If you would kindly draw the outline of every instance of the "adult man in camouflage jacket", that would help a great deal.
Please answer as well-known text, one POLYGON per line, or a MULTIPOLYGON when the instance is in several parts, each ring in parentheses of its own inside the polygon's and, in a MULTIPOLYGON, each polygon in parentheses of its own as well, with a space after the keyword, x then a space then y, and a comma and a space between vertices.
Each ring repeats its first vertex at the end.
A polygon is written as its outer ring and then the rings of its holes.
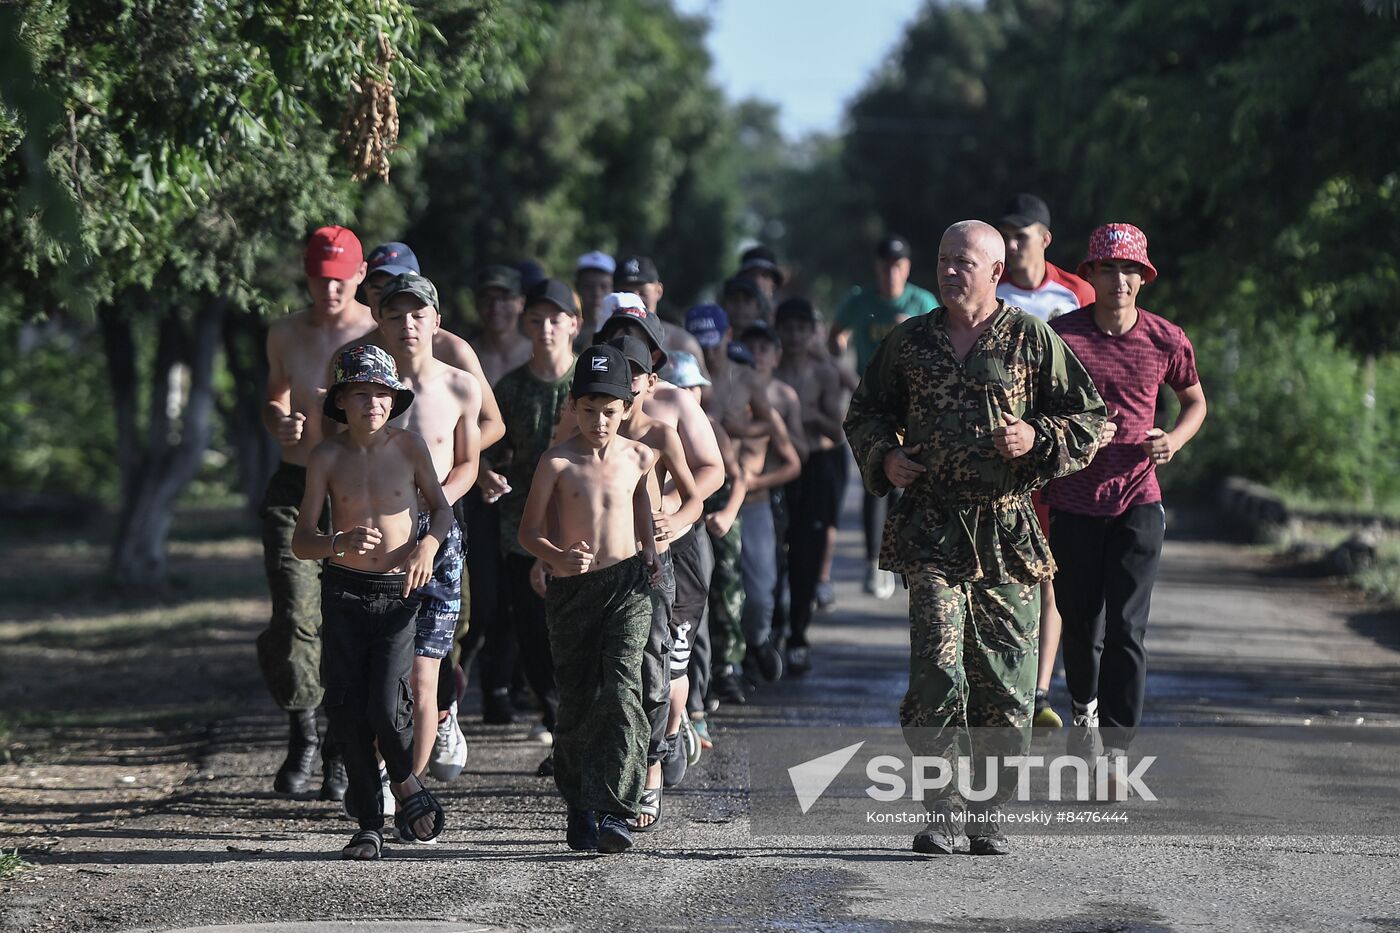
MULTIPOLYGON (((937 269, 944 307, 898 325, 876 351, 852 400, 844 425, 867 489, 878 496, 897 486, 906 490, 885 524, 880 567, 903 574, 911 587, 910 684, 899 714, 912 752, 955 761, 974 752, 966 727, 980 727, 971 788, 995 776, 998 792, 966 813, 970 851, 977 855, 1007 852, 998 805, 1010 797, 1015 775, 1004 766, 994 776, 980 773, 984 755, 1022 755, 1028 750, 1038 651, 1039 583, 1053 576, 1054 562, 1030 501, 1030 492, 1052 478, 1083 468, 1092 458, 1106 419, 1105 406, 1081 364, 1046 324, 994 297, 1004 265, 1004 243, 994 227, 968 220, 947 228, 940 245, 937 269)), ((914 838, 916 852, 952 852, 962 824, 955 782, 929 800, 930 825, 914 838)))

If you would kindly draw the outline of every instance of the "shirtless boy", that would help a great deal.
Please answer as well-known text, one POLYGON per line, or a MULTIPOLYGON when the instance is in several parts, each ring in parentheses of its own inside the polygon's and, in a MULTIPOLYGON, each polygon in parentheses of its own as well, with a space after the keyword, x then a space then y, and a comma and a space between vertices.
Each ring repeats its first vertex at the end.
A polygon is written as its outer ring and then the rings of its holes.
MULTIPOLYGON (((643 657, 642 680, 644 705, 651 731, 647 754, 647 778, 636 826, 640 831, 651 828, 661 816, 662 766, 666 761, 669 786, 679 782, 687 760, 678 743, 678 732, 686 710, 691 643, 699 619, 674 615, 677 584, 676 568, 672 564, 671 545, 684 535, 689 544, 693 527, 702 515, 703 501, 697 494, 677 430, 647 414, 643 404, 656 385, 650 348, 642 340, 630 335, 611 338, 608 345, 620 349, 630 366, 633 402, 620 434, 646 445, 658 455, 657 465, 647 481, 656 547, 662 571, 662 583, 654 600, 652 625, 643 657), (669 480, 680 495, 680 506, 668 512, 661 492, 669 480)), ((682 612, 696 613, 695 607, 682 607, 682 612)))
POLYGON ((774 374, 803 400, 801 427, 809 452, 800 477, 788 486, 789 631, 785 662, 789 672, 799 676, 810 670, 810 653, 806 633, 815 603, 828 531, 835 525, 844 491, 844 441, 841 379, 834 364, 813 354, 820 317, 812 303, 802 298, 789 298, 776 307, 776 324, 784 352, 774 374))
POLYGON ((568 805, 567 842, 572 849, 619 853, 632 846, 627 820, 636 815, 643 788, 649 727, 642 703, 641 665, 652 617, 652 588, 661 584, 661 566, 656 556, 648 478, 658 457, 647 445, 619 436, 619 428, 633 405, 629 364, 617 347, 593 346, 580 356, 569 396, 578 434, 544 452, 535 471, 520 524, 519 543, 550 568, 546 596, 547 627, 560 697, 554 739, 554 781, 568 805))
MULTIPOLYGON (((265 563, 272 603, 270 626, 257 637, 259 667, 275 702, 289 713, 290 734, 286 758, 275 775, 274 790, 285 795, 306 792, 320 747, 315 712, 322 700, 321 665, 320 564, 297 559, 292 550, 292 538, 306 486, 306 469, 310 453, 322 439, 321 397, 329 383, 332 360, 338 348, 371 332, 376 326, 369 309, 355 300, 356 289, 365 274, 361 244, 352 231, 338 226, 318 228, 306 246, 304 264, 312 306, 272 323, 266 340, 269 371, 262 423, 281 445, 281 463, 270 481, 261 509, 265 563)), ((345 768, 329 744, 322 750, 322 800, 342 800, 346 787, 345 768)))
MULTIPOLYGON (((397 427, 417 433, 427 444, 447 502, 453 506, 475 483, 480 452, 478 416, 483 391, 476 376, 434 358, 434 337, 441 324, 437 290, 429 280, 410 271, 390 279, 381 292, 378 335, 393 357, 401 380, 415 395, 415 403, 395 422, 397 427)), ((440 727, 449 733, 434 760, 434 776, 441 780, 455 780, 465 761, 465 741, 457 724, 454 701, 440 707, 438 688, 443 659, 449 656, 461 613, 464 546, 460 526, 455 518, 434 562, 432 586, 425 591, 418 613, 411 689, 414 697, 414 773, 422 776, 429 763, 440 727)), ((420 511, 420 524, 426 524, 427 513, 420 511)))
POLYGON ((392 357, 379 347, 363 346, 341 353, 323 409, 329 418, 346 421, 349 431, 323 440, 310 453, 305 491, 291 544, 297 559, 326 562, 322 583, 323 661, 330 740, 343 755, 360 827, 341 852, 345 859, 372 860, 382 853, 383 806, 376 747, 385 760, 397 806, 396 823, 402 838, 426 841, 440 835, 446 818, 440 805, 412 771, 412 702, 401 686, 409 677, 413 656, 414 622, 423 587, 432 577, 434 559, 453 522, 428 446, 420 435, 387 426, 413 402, 414 394, 398 378, 392 357), (318 530, 328 495, 333 505, 333 530, 329 535, 318 530), (432 514, 421 534, 420 501, 432 514))

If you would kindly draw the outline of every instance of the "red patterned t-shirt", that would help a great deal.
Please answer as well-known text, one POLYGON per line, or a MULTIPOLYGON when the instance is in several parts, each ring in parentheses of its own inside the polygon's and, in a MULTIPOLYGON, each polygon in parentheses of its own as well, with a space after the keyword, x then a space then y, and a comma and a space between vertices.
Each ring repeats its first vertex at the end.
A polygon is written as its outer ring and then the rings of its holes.
POLYGON ((1140 446, 1153 426, 1159 389, 1164 384, 1179 392, 1199 383, 1193 347, 1181 327, 1139 307, 1137 323, 1125 334, 1114 336, 1104 332, 1095 324, 1092 305, 1054 318, 1049 324, 1077 356, 1094 381, 1110 412, 1116 411, 1117 432, 1112 443, 1101 449, 1086 469, 1049 482, 1041 495, 1051 509, 1091 516, 1116 516, 1133 506, 1161 501, 1161 493, 1150 456, 1140 446))

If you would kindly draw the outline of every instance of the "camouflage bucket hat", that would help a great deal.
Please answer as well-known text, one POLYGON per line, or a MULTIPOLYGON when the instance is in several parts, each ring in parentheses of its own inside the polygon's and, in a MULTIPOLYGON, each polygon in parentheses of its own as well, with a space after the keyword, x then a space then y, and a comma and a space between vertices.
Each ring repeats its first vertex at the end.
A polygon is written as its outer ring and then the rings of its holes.
POLYGON ((347 416, 337 403, 341 389, 350 383, 366 383, 382 385, 396 392, 390 415, 391 420, 402 414, 413 401, 414 393, 400 381, 394 360, 386 350, 374 345, 363 345, 343 351, 337 359, 334 369, 335 382, 327 393, 323 408, 325 416, 340 423, 347 423, 347 416))

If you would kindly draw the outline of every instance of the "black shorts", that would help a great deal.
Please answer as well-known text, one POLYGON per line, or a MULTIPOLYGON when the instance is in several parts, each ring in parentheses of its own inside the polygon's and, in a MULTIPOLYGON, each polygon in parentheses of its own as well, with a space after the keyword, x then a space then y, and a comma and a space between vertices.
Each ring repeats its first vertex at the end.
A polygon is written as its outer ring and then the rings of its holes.
POLYGON ((845 448, 835 447, 830 449, 813 451, 804 465, 800 476, 791 486, 793 494, 789 498, 790 512, 794 528, 800 526, 804 533, 836 526, 845 489, 847 466, 845 448))

